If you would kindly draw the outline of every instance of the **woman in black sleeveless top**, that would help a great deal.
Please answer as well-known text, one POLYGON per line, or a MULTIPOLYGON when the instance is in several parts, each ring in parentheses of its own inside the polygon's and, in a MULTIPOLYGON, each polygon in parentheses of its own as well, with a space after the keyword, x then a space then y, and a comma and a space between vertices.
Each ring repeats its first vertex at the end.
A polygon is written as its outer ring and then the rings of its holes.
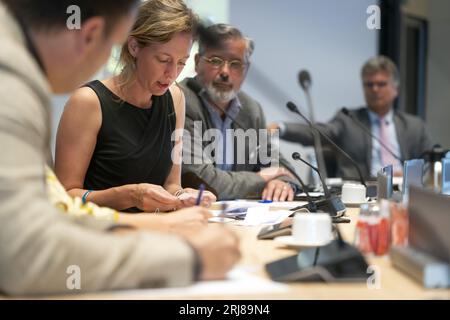
MULTIPOLYGON (((133 212, 140 211, 152 212, 157 211, 168 211, 195 204, 198 192, 192 189, 181 189, 181 136, 176 138, 175 131, 179 133, 184 129, 184 95, 176 85, 171 86, 183 68, 189 56, 195 29, 195 18, 192 14, 167 21, 147 10, 140 10, 137 20, 121 53, 122 70, 119 75, 102 81, 93 81, 76 91, 67 103, 59 125, 56 146, 55 170, 58 177, 72 196, 79 196, 84 201, 91 201, 120 210, 133 212)), ((215 195, 205 191, 202 204, 207 205, 215 200, 215 195)))

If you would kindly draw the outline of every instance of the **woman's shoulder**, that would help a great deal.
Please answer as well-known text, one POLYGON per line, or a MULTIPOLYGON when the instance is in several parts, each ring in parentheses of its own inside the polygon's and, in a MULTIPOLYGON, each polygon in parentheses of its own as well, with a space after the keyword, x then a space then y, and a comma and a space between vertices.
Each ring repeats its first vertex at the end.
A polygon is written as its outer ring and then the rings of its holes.
POLYGON ((67 102, 64 109, 64 113, 70 115, 73 119, 74 115, 83 115, 83 118, 87 119, 89 114, 89 118, 97 118, 101 120, 101 104, 99 98, 95 92, 90 87, 84 86, 74 91, 67 102))
POLYGON ((169 87, 168 94, 171 96, 173 103, 174 108, 177 114, 184 113, 185 105, 185 99, 184 94, 180 87, 176 84, 173 84, 173 85, 169 87))

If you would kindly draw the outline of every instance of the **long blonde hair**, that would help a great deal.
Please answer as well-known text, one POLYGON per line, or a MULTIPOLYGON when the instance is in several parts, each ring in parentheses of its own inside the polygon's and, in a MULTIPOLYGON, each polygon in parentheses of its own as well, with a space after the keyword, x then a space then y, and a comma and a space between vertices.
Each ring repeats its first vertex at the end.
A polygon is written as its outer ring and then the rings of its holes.
MULTIPOLYGON (((177 33, 183 32, 190 33, 194 36, 196 34, 198 23, 198 18, 196 14, 181 0, 149 0, 144 2, 140 5, 136 20, 130 32, 129 36, 135 38, 140 47, 144 47, 151 44, 160 43, 165 43, 171 40, 173 36, 177 33)), ((119 85, 122 89, 130 84, 132 81, 136 66, 135 59, 129 51, 127 41, 122 47, 119 62, 122 68, 120 74, 121 82, 119 85)))

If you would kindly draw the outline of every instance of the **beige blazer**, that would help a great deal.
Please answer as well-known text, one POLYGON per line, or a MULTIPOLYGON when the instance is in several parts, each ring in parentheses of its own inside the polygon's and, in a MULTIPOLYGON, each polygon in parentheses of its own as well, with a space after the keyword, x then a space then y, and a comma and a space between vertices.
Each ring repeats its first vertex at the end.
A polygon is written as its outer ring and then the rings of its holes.
POLYGON ((189 284, 193 276, 194 255, 191 247, 178 237, 156 233, 139 232, 132 235, 120 236, 105 232, 112 226, 111 222, 99 221, 90 217, 80 218, 70 218, 59 213, 51 204, 46 196, 44 167, 47 159, 50 137, 50 90, 45 77, 26 49, 22 32, 15 20, 0 3, 0 148, 0 291, 7 294, 16 295, 65 293, 78 293, 82 291, 89 291, 158 286, 177 286, 189 284), (79 274, 81 290, 73 289, 76 279, 70 276, 79 274))

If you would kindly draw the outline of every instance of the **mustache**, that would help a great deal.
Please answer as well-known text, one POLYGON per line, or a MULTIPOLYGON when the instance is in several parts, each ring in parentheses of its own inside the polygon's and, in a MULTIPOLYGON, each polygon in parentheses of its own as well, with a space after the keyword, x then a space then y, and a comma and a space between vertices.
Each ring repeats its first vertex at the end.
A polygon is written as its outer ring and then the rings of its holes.
POLYGON ((219 80, 221 81, 213 81, 213 84, 217 84, 228 85, 232 86, 232 83, 229 81, 225 81, 219 80))

